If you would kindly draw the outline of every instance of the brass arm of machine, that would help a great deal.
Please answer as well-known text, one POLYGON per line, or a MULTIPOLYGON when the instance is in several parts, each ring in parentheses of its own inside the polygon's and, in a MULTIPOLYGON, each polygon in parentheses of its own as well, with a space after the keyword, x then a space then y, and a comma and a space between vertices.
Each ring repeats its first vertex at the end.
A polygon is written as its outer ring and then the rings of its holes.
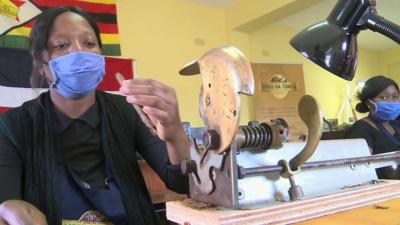
MULTIPOLYGON (((298 105, 298 109, 300 118, 304 121, 308 129, 307 143, 306 144, 302 151, 289 161, 289 164, 292 171, 300 170, 300 166, 304 164, 314 153, 318 145, 319 141, 321 137, 323 125, 323 114, 317 101, 315 98, 309 95, 304 95, 300 100, 298 105)), ((286 172, 282 174, 283 177, 288 178, 289 174, 286 172)))

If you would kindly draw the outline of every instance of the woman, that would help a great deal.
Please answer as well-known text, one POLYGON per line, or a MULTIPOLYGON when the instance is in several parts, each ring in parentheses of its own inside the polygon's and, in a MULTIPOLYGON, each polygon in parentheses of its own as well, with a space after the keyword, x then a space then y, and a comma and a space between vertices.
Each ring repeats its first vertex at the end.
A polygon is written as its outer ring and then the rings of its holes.
MULTIPOLYGON (((395 121, 400 114, 399 88, 395 81, 384 76, 376 76, 367 80, 359 96, 360 103, 356 104, 356 110, 361 113, 369 112, 368 116, 355 122, 346 133, 346 138, 363 138, 366 140, 372 154, 377 154, 400 150, 400 126, 395 121)), ((391 166, 377 169, 378 177, 382 179, 400 179, 400 169, 396 166, 391 166)))
POLYGON ((94 90, 104 75, 104 58, 101 54, 101 43, 98 26, 86 12, 76 7, 59 7, 49 9, 38 17, 30 35, 30 51, 33 57, 32 85, 36 85, 45 82, 50 83, 50 90, 37 98, 5 113, 0 120, 0 178, 2 182, 0 193, 0 224, 61 224, 61 220, 106 221, 116 224, 157 224, 158 220, 152 207, 151 201, 136 159, 136 150, 140 153, 165 182, 170 189, 183 193, 187 191, 187 178, 180 173, 179 163, 187 157, 190 144, 181 125, 176 95, 173 89, 157 81, 144 79, 126 80, 119 89, 127 98, 94 90), (133 103, 143 106, 143 110, 156 126, 157 136, 152 135, 129 103, 133 103))

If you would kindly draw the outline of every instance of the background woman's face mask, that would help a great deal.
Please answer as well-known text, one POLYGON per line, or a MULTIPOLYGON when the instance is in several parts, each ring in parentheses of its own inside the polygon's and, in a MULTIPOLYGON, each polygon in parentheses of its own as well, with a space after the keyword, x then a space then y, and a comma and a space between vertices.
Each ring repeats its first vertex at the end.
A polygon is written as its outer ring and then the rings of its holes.
POLYGON ((370 102, 375 105, 374 106, 375 110, 372 112, 372 115, 384 121, 393 121, 397 119, 399 117, 400 113, 400 102, 370 102))
POLYGON ((53 80, 51 87, 55 89, 60 94, 66 98, 74 100, 83 98, 95 90, 97 86, 101 81, 105 73, 105 63, 104 56, 88 52, 78 51, 62 56, 53 59, 49 61, 49 66, 52 72, 53 80))

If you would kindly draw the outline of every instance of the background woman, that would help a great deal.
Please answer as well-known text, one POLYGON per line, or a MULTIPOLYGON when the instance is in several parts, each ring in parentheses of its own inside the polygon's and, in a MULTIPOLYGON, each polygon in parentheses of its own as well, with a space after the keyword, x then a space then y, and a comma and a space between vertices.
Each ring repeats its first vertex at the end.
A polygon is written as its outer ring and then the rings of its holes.
MULTIPOLYGON (((367 80, 359 96, 360 103, 356 104, 356 110, 361 113, 369 112, 368 116, 355 122, 349 129, 346 134, 346 138, 363 138, 366 140, 372 154, 377 154, 400 150, 400 127, 396 121, 396 120, 400 114, 400 109, 399 88, 396 82, 393 80, 384 76, 376 76, 367 80)), ((378 177, 382 179, 400 179, 400 170, 395 164, 394 166, 386 167, 377 169, 378 177)))

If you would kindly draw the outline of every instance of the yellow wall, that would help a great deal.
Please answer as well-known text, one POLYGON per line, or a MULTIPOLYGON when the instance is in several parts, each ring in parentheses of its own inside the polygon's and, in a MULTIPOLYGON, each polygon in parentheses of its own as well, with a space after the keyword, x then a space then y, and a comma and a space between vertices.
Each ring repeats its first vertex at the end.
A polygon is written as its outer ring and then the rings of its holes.
MULTIPOLYGON (((283 7, 291 3, 295 2, 299 0, 278 0, 280 1, 272 0, 240 0, 239 2, 226 10, 226 18, 229 29, 234 29, 252 21, 274 11, 275 10, 283 7)), ((304 0, 300 0, 301 1, 305 2, 304 0)))
POLYGON ((212 48, 218 47, 226 43, 226 28, 223 10, 214 9, 180 0, 157 1, 149 0, 117 0, 118 19, 123 57, 136 58, 136 71, 139 76, 159 80, 175 88, 178 96, 182 121, 190 121, 194 127, 202 125, 198 111, 198 98, 201 82, 200 76, 183 77, 177 73, 186 63, 199 57, 207 51, 212 48), (195 45, 195 38, 203 39, 205 42, 204 46, 195 45))
MULTIPOLYGON (((346 81, 340 79, 312 63, 294 50, 289 44, 289 40, 295 34, 291 30, 270 25, 250 33, 244 33, 233 30, 238 26, 248 22, 254 17, 259 17, 267 9, 249 4, 242 0, 239 4, 226 10, 216 9, 192 3, 185 0, 170 0, 166 1, 152 0, 117 0, 117 6, 122 52, 123 56, 136 59, 136 71, 139 76, 160 80, 175 88, 177 92, 182 120, 191 122, 192 126, 203 126, 198 111, 198 97, 201 80, 201 76, 183 77, 178 74, 179 69, 188 62, 199 57, 211 48, 229 44, 239 47, 253 62, 294 63, 302 63, 305 76, 306 93, 315 96, 320 102, 327 118, 336 118, 340 105, 344 98, 346 87, 346 81), (204 45, 195 45, 195 38, 204 40, 204 45), (269 52, 269 57, 261 54, 263 50, 269 52)), ((351 84, 351 90, 355 81, 363 79, 367 76, 378 73, 383 66, 379 62, 378 53, 365 49, 360 49, 359 62, 355 79, 351 84)), ((254 118, 253 102, 251 97, 242 96, 241 125, 254 118)), ((293 0, 277 1, 268 0, 268 12, 287 4, 294 2, 293 0)), ((261 0, 258 5, 264 5, 261 0)))
POLYGON ((400 84, 400 48, 397 48, 383 52, 379 54, 380 62, 380 71, 381 73, 390 77, 400 84))

